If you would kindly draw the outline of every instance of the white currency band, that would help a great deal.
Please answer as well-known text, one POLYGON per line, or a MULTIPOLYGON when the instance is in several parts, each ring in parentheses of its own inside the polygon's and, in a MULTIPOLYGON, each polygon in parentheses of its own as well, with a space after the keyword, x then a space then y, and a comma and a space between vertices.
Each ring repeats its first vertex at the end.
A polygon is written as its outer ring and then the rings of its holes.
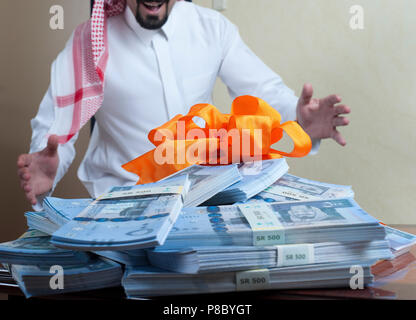
POLYGON ((265 290, 270 288, 270 275, 268 269, 260 269, 256 270, 252 270, 239 272, 236 272, 236 290, 239 291, 265 290))
POLYGON ((274 194, 281 196, 287 197, 299 200, 318 200, 322 198, 297 191, 296 191, 291 188, 283 186, 271 186, 265 190, 266 192, 274 194))
POLYGON ((244 204, 238 205, 239 209, 247 220, 253 233, 253 246, 265 246, 279 244, 285 244, 285 232, 284 228, 273 211, 269 205, 265 204, 257 203, 252 204, 244 204))
POLYGON ((130 197, 139 196, 156 195, 163 194, 180 194, 184 191, 182 186, 170 186, 168 187, 163 187, 145 188, 126 190, 111 192, 105 194, 96 199, 99 200, 104 200, 116 198, 130 197))
POLYGON ((277 257, 276 266, 279 267, 291 266, 308 264, 312 264, 315 262, 315 258, 314 245, 312 244, 296 244, 292 245, 282 245, 276 246, 276 250, 277 257))

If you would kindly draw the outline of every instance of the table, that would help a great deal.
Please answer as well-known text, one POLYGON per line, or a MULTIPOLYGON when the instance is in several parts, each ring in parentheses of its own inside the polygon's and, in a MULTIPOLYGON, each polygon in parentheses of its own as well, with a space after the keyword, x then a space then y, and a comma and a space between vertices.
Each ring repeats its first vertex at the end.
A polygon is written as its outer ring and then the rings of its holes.
MULTIPOLYGON (((246 298, 265 301, 285 299, 287 300, 298 299, 405 299, 416 300, 416 246, 413 246, 409 252, 391 261, 382 261, 371 268, 375 278, 374 284, 362 290, 340 289, 319 289, 297 290, 273 290, 267 291, 215 294, 216 299, 241 299, 246 298)), ((117 300, 121 301, 125 299, 123 287, 83 292, 71 293, 46 297, 38 299, 70 300, 117 300)), ((12 281, 0 281, 0 295, 6 296, 10 299, 20 299, 24 298, 22 293, 17 285, 12 281)), ((162 300, 173 299, 177 301, 184 299, 189 302, 197 302, 209 297, 209 295, 193 295, 184 297, 177 296, 173 297, 158 298, 154 300, 162 300)), ((392 227, 411 233, 416 234, 416 226, 408 225, 393 225, 392 227)))

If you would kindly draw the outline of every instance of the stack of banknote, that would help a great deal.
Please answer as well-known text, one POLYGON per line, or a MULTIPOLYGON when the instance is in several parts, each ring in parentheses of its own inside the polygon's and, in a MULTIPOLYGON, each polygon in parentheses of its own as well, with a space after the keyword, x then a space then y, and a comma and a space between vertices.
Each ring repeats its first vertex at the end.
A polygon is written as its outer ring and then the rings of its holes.
MULTIPOLYGON (((204 166, 194 165, 164 179, 165 182, 173 178, 188 176, 190 183, 189 189, 184 200, 184 207, 192 207, 197 206, 210 198, 217 193, 234 184, 242 179, 237 165, 217 166, 204 166)), ((56 225, 62 226, 75 217, 82 211, 89 206, 93 199, 64 199, 53 197, 46 197, 43 202, 43 208, 45 212, 45 216, 56 225)), ((32 212, 27 212, 26 216, 32 215, 32 212)), ((46 221, 42 224, 46 225, 49 221, 46 221)), ((39 216, 34 219, 41 220, 39 216)), ((41 221, 38 222, 42 225, 41 221)))
POLYGON ((238 202, 243 202, 254 196, 268 187, 287 172, 289 168, 285 159, 276 159, 274 160, 268 160, 242 164, 239 166, 239 170, 242 177, 241 181, 234 184, 222 191, 217 193, 217 194, 202 204, 206 206, 214 205, 232 204, 238 202))
POLYGON ((374 218, 367 213, 352 199, 340 199, 271 203, 252 203, 228 206, 216 206, 192 208, 185 208, 169 235, 163 247, 168 248, 185 248, 191 243, 196 243, 200 246, 215 246, 234 245, 245 246, 329 242, 342 242, 361 241, 384 240, 386 235, 384 227, 374 218))
POLYGON ((48 197, 44 200, 44 211, 26 213, 28 226, 44 232, 37 241, 21 239, 0 246, 0 262, 8 263, 15 279, 27 296, 60 293, 64 291, 53 291, 46 281, 52 276, 47 269, 53 263, 64 267, 68 291, 84 290, 117 285, 121 280, 120 263, 127 265, 122 282, 128 297, 135 298, 166 295, 276 289, 338 287, 348 287, 356 268, 361 268, 364 285, 372 281, 370 266, 378 260, 389 259, 405 252, 416 242, 415 236, 385 226, 362 209, 353 199, 354 193, 351 187, 318 182, 290 175, 285 160, 278 159, 249 164, 214 167, 193 166, 153 184, 112 188, 108 193, 96 199, 63 199, 48 197), (80 259, 70 264, 71 259, 80 259))
POLYGON ((391 259, 393 256, 387 241, 382 240, 367 242, 348 242, 344 243, 338 242, 288 245, 266 246, 222 246, 210 247, 196 246, 177 250, 157 248, 148 251, 148 256, 150 264, 156 267, 167 270, 183 273, 200 273, 241 270, 282 267, 285 266, 320 263, 347 263, 353 261, 371 261, 375 262, 381 259, 391 259))
POLYGON ((184 207, 195 207, 199 205, 225 189, 231 185, 235 184, 242 179, 238 167, 235 163, 234 165, 216 166, 204 166, 194 165, 185 169, 166 178, 167 179, 179 176, 188 175, 191 184, 190 189, 184 201, 184 207))
POLYGON ((27 298, 34 296, 41 296, 98 289, 119 286, 123 272, 121 266, 117 263, 104 258, 95 257, 87 263, 81 263, 74 265, 66 266, 42 264, 43 265, 26 265, 12 264, 10 267, 12 275, 27 298))
POLYGON ((326 263, 253 270, 190 274, 177 273, 151 267, 129 268, 125 272, 122 283, 127 295, 130 299, 157 296, 184 295, 202 293, 211 293, 260 290, 283 289, 323 288, 328 287, 350 287, 352 276, 359 271, 363 285, 371 283, 373 279, 370 269, 370 263, 362 262, 356 266, 350 263, 326 263))
POLYGON ((399 230, 393 228, 385 225, 386 235, 387 233, 386 239, 389 243, 389 245, 394 256, 397 257, 404 254, 408 252, 412 246, 416 244, 416 236, 412 234, 399 230))
POLYGON ((41 231, 49 235, 51 235, 56 231, 59 229, 59 225, 50 220, 46 212, 44 211, 31 211, 25 213, 25 217, 27 222, 27 226, 31 229, 33 229, 41 231))
POLYGON ((347 186, 325 183, 311 180, 299 177, 290 174, 286 174, 277 180, 270 186, 248 200, 247 202, 275 202, 298 201, 317 200, 343 198, 354 198, 354 193, 351 186, 347 186))
POLYGON ((184 199, 189 189, 190 183, 187 174, 151 184, 126 187, 114 187, 107 193, 95 200, 84 210, 52 235, 52 243, 58 246, 76 250, 123 250, 157 246, 163 244, 168 234, 176 220, 183 206, 184 199))
MULTIPOLYGON (((50 204, 49 213, 43 212, 30 212, 29 216, 26 212, 27 223, 29 228, 34 228, 49 235, 51 235, 70 220, 70 217, 74 217, 88 206, 93 201, 90 199, 62 199, 49 197, 45 199, 50 204), (56 224, 50 220, 49 216, 56 217, 58 216, 63 218, 56 219, 61 225, 56 224), (75 201, 79 201, 80 205, 79 212, 75 211, 73 206, 75 201), (51 205, 53 202, 54 206, 51 205), (53 214, 50 213, 52 210, 53 214)), ((126 265, 137 266, 148 265, 147 255, 144 249, 135 249, 131 250, 123 250, 113 251, 109 250, 103 251, 92 251, 96 254, 126 265)))
POLYGON ((75 217, 87 208, 91 203, 94 199, 64 199, 53 197, 46 197, 43 202, 43 207, 45 214, 46 218, 52 222, 56 225, 60 227, 64 225, 75 217))
POLYGON ((80 252, 57 248, 50 243, 50 236, 37 230, 29 230, 16 240, 4 243, 0 243, 0 262, 8 264, 20 264, 27 265, 50 264, 71 265, 89 262, 91 255, 85 252, 80 252))
POLYGON ((2 265, 0 263, 0 285, 13 286, 15 286, 15 282, 8 269, 8 267, 6 264, 2 265))
POLYGON ((1 267, 0 278, 0 282, 5 283, 11 283, 10 273, 21 289, 27 298, 34 296, 42 296, 52 294, 59 294, 67 292, 82 291, 116 286, 120 284, 122 273, 121 265, 113 261, 100 258, 93 254, 85 252, 74 251, 58 248, 54 246, 50 243, 50 236, 39 231, 35 230, 29 230, 16 240, 0 244, 0 260, 7 269, 1 267), (54 288, 51 282, 54 275, 59 273, 61 277, 61 286, 54 288))

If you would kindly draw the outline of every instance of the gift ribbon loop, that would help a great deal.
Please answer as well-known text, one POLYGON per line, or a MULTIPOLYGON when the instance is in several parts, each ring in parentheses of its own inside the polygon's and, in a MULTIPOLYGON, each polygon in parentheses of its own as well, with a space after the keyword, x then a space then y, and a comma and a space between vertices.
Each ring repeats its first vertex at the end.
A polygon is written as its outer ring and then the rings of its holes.
POLYGON ((161 126, 150 131, 148 138, 154 144, 156 148, 121 166, 126 170, 136 174, 140 177, 138 184, 154 182, 166 177, 193 164, 212 165, 228 164, 246 161, 247 159, 258 160, 274 159, 283 157, 303 157, 309 153, 312 145, 310 137, 306 134, 297 122, 289 121, 281 124, 281 114, 263 100, 253 96, 246 95, 238 97, 232 102, 231 114, 222 114, 215 106, 208 104, 198 104, 193 106, 187 115, 178 115, 161 126), (270 147, 282 139, 284 133, 292 139, 294 147, 292 151, 288 153, 270 147), (205 127, 200 126, 193 120, 196 118, 204 119, 205 127))

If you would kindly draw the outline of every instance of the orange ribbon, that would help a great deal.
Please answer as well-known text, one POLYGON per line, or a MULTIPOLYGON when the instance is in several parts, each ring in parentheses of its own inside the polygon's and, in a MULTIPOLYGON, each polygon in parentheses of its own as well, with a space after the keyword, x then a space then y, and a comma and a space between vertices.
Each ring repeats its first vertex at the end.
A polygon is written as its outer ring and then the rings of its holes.
POLYGON ((178 115, 163 125, 152 130, 147 137, 154 144, 156 148, 121 166, 126 170, 136 174, 140 177, 138 184, 143 184, 157 181, 194 164, 215 165, 238 163, 244 161, 275 159, 283 157, 304 157, 310 152, 312 143, 310 138, 296 122, 290 121, 280 124, 281 118, 280 114, 263 100, 259 98, 247 95, 238 97, 233 101, 231 114, 222 114, 211 104, 198 104, 193 106, 186 116, 178 115), (289 154, 270 147, 283 137, 283 131, 293 140, 294 148, 289 154), (205 127, 200 127, 194 122, 195 116, 205 120, 205 127))

